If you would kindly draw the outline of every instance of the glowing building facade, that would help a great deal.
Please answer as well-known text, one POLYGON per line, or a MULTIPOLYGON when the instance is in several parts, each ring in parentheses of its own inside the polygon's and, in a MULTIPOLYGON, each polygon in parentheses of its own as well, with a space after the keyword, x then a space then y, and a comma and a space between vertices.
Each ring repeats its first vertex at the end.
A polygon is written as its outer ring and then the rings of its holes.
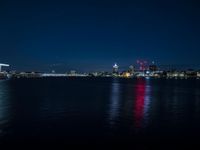
POLYGON ((113 72, 114 74, 118 74, 118 71, 119 67, 115 62, 115 65, 113 67, 113 72))

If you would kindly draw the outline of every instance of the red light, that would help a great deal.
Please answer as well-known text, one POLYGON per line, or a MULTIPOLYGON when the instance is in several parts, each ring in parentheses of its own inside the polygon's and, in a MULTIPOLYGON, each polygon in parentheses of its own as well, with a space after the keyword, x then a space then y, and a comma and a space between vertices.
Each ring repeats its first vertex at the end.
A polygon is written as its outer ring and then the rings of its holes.
POLYGON ((137 85, 135 91, 136 97, 134 107, 134 114, 135 126, 138 128, 140 128, 142 124, 143 116, 144 118, 144 105, 145 89, 145 80, 141 80, 143 79, 139 80, 138 79, 137 85))

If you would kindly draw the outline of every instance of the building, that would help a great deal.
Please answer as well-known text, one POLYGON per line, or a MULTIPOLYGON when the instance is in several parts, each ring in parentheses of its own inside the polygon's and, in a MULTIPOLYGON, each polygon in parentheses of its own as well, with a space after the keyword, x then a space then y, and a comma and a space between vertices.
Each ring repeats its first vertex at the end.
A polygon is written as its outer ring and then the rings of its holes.
POLYGON ((158 69, 156 65, 150 65, 149 67, 149 71, 153 71, 152 72, 159 70, 158 69))
POLYGON ((135 68, 132 64, 130 67, 129 65, 129 70, 127 71, 131 74, 129 75, 133 75, 135 70, 135 68))
POLYGON ((113 74, 118 74, 118 71, 119 67, 115 62, 115 65, 113 67, 113 74))
POLYGON ((123 73, 122 71, 121 77, 126 78, 130 78, 131 76, 130 72, 124 71, 123 73))
POLYGON ((11 76, 14 78, 37 78, 42 77, 42 73, 38 72, 21 72, 17 73, 13 73, 11 76))
POLYGON ((75 76, 76 75, 76 71, 75 70, 71 70, 70 73, 71 76, 75 76))
POLYGON ((197 77, 200 78, 200 71, 197 72, 197 77))
POLYGON ((195 71, 192 69, 188 69, 186 72, 186 76, 189 77, 196 77, 197 75, 196 71, 195 71))

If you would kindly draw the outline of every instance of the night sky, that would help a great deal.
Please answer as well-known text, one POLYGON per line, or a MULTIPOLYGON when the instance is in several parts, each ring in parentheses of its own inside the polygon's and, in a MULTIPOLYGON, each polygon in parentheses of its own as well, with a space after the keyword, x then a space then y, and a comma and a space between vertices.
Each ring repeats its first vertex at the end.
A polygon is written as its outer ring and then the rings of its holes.
POLYGON ((155 61, 155 63, 160 65, 175 64, 179 65, 186 64, 191 64, 200 65, 200 3, 196 0, 182 0, 178 1, 174 0, 139 0, 135 1, 117 0, 77 0, 63 1, 57 0, 53 1, 35 0, 0 0, 0 63, 8 63, 11 65, 10 69, 21 70, 28 70, 47 71, 54 70, 62 72, 74 69, 80 71, 109 70, 116 61, 121 66, 128 66, 136 62, 137 59, 145 59, 149 61, 155 61))

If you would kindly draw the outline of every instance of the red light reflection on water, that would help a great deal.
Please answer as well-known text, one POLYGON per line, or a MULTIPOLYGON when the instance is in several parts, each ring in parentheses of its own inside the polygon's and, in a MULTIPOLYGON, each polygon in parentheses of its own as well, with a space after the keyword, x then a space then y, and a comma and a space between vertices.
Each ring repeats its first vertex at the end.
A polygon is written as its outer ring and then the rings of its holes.
POLYGON ((135 97, 134 110, 134 114, 135 126, 136 128, 140 128, 142 126, 142 122, 144 115, 144 105, 145 97, 146 81, 143 79, 138 79, 137 84, 136 82, 136 87, 134 93, 135 91, 135 97))

